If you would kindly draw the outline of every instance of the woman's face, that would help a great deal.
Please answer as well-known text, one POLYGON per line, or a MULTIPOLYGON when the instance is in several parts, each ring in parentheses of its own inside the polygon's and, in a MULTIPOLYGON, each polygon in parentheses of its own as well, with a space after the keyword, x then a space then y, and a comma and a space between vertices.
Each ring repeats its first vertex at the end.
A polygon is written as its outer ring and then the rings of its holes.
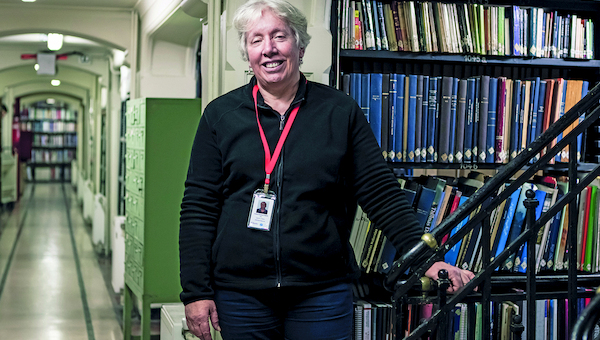
POLYGON ((295 37, 289 26, 282 20, 276 17, 271 11, 267 10, 263 12, 262 17, 255 22, 247 33, 247 47, 250 66, 259 82, 265 86, 277 84, 277 83, 285 85, 289 82, 297 81, 299 74, 300 59, 303 55, 304 51, 297 48, 295 37))

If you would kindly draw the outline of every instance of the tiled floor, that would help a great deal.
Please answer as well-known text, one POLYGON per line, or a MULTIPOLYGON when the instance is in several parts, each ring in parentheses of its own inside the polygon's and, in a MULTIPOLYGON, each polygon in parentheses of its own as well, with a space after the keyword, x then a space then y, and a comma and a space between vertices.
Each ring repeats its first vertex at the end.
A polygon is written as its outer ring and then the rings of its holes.
POLYGON ((93 249, 88 226, 84 225, 80 207, 76 204, 76 196, 71 185, 53 184, 29 184, 24 195, 11 211, 5 211, 0 216, 0 340, 31 339, 60 340, 103 340, 123 338, 117 310, 112 293, 108 290, 99 260, 93 249))

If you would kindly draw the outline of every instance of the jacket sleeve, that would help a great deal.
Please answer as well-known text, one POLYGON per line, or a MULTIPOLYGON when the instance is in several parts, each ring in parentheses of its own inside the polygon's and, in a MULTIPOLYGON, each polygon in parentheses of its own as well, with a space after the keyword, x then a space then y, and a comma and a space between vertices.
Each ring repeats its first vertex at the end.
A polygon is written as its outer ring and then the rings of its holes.
POLYGON ((179 242, 180 264, 180 275, 182 290, 180 297, 184 304, 204 299, 212 299, 213 293, 211 282, 211 259, 212 247, 216 234, 217 223, 219 219, 222 199, 222 183, 223 179, 221 161, 221 153, 218 147, 216 134, 210 127, 207 116, 206 111, 200 121, 192 149, 185 188, 181 206, 179 242))
POLYGON ((352 167, 352 181, 354 194, 359 204, 366 213, 368 217, 387 237, 401 254, 409 249, 418 242, 422 234, 422 229, 417 219, 414 211, 408 202, 393 173, 384 160, 379 146, 372 131, 365 118, 363 113, 357 105, 353 105, 352 115, 350 119, 349 134, 350 155, 352 167))

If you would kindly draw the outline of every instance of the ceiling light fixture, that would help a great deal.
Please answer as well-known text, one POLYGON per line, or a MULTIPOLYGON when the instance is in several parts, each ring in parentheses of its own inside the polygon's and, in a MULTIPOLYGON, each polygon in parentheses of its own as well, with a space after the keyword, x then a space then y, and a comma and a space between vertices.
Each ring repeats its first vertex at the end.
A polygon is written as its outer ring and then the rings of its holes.
POLYGON ((37 62, 34 66, 34 70, 37 71, 39 70, 40 66, 37 62))
POLYGON ((57 51, 61 49, 63 44, 63 35, 61 34, 53 33, 49 33, 48 36, 47 46, 49 50, 53 51, 57 51))
POLYGON ((54 80, 51 80, 51 85, 54 86, 59 86, 61 83, 61 81, 56 79, 52 79, 54 80))
POLYGON ((34 2, 37 0, 22 0, 22 2, 34 2))

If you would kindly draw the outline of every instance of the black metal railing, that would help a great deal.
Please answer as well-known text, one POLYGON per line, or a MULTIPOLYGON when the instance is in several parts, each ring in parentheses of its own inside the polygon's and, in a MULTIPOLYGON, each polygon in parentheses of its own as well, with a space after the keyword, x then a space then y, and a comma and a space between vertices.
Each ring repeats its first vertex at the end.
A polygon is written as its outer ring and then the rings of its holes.
POLYGON ((600 288, 597 288, 595 296, 588 305, 582 312, 574 326, 571 338, 573 340, 583 340, 594 339, 594 333, 596 325, 600 322, 600 288))
MULTIPOLYGON (((497 173, 430 234, 425 234, 421 241, 394 263, 385 283, 387 288, 393 292, 393 299, 397 310, 397 325, 401 325, 401 304, 413 289, 421 284, 425 272, 449 250, 475 228, 481 228, 482 270, 460 291, 446 299, 443 289, 438 289, 438 310, 426 321, 417 327, 406 339, 418 339, 425 334, 443 326, 450 310, 458 303, 474 296, 482 303, 482 320, 490 320, 490 301, 492 301, 492 274, 511 254, 516 252, 524 243, 535 244, 539 229, 549 221, 569 203, 575 202, 580 192, 600 174, 600 165, 595 166, 584 176, 578 178, 577 145, 577 137, 585 132, 600 116, 600 85, 596 85, 589 93, 535 140, 513 160, 499 168, 497 173), (565 148, 569 150, 568 176, 569 180, 568 191, 536 221, 534 211, 537 202, 530 192, 525 204, 527 208, 526 225, 522 233, 497 256, 491 259, 490 252, 490 234, 489 217, 492 212, 515 191, 541 170, 565 148), (470 220, 440 247, 438 242, 468 216, 470 220), (552 147, 553 142, 563 131, 578 119, 580 123, 552 147), (489 205, 480 208, 481 204, 487 197, 494 197, 489 205), (410 268, 413 273, 405 278, 404 273, 410 268), (498 193, 501 186, 507 186, 504 190, 498 193), (579 120, 581 115, 585 115, 585 119, 579 120), (478 292, 472 293, 477 286, 478 292), (473 214, 478 208, 480 212, 473 214)), ((537 283, 534 247, 527 247, 527 270, 525 286, 527 304, 532 307, 527 309, 527 339, 535 339, 535 328, 536 316, 535 301, 539 297, 536 293, 537 283)), ((568 238, 568 260, 570 264, 576 264, 577 260, 576 242, 577 212, 576 204, 570 204, 568 210, 569 223, 568 238)), ((575 265, 569 265, 566 279, 567 283, 568 315, 577 315, 577 289, 578 273, 575 265)), ((490 335, 490 323, 482 322, 482 334, 490 335)), ((574 330, 575 318, 570 317, 568 321, 568 331, 574 330)), ((404 337, 403 330, 398 326, 396 336, 399 340, 404 337)), ((469 327, 469 340, 475 327, 469 327)), ((470 325, 474 325, 474 318, 469 318, 470 325)), ((518 324, 514 324, 516 333, 520 328, 518 324)), ((437 285, 444 285, 443 279, 437 285)))

